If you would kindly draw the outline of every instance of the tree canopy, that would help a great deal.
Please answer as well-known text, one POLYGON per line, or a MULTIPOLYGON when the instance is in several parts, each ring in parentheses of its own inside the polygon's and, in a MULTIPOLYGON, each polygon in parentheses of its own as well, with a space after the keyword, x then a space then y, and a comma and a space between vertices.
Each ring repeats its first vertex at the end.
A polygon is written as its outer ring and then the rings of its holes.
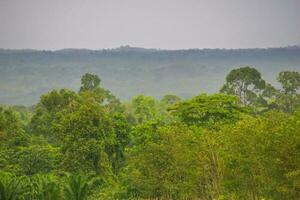
POLYGON ((277 88, 264 81, 261 74, 255 69, 250 67, 243 67, 230 71, 220 94, 202 94, 184 100, 173 94, 168 94, 159 99, 150 96, 138 95, 128 102, 122 102, 108 90, 102 87, 101 80, 97 75, 88 73, 82 76, 82 85, 79 91, 64 89, 53 90, 41 96, 40 101, 32 108, 16 106, 0 106, 0 200, 55 200, 60 199, 73 200, 120 199, 137 200, 146 199, 175 200, 199 199, 208 200, 264 200, 300 199, 300 123, 299 72, 283 71, 277 77, 281 87, 277 88))

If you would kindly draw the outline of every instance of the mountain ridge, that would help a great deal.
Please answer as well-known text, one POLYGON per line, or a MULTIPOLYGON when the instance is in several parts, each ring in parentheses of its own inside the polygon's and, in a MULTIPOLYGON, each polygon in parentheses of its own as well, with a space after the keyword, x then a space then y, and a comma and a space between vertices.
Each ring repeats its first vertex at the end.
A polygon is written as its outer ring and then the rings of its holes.
POLYGON ((82 51, 83 52, 88 52, 109 51, 150 51, 148 52, 155 51, 192 51, 219 50, 227 50, 231 51, 238 50, 255 50, 286 49, 300 49, 300 45, 293 45, 274 47, 268 47, 248 48, 198 48, 174 49, 154 48, 148 48, 132 46, 128 45, 118 47, 114 48, 102 48, 98 49, 80 48, 65 48, 52 50, 50 49, 39 49, 27 48, 23 49, 23 48, 18 49, 4 48, 0 48, 0 53, 7 52, 21 52, 19 53, 26 52, 74 52, 72 51, 78 52, 82 51))

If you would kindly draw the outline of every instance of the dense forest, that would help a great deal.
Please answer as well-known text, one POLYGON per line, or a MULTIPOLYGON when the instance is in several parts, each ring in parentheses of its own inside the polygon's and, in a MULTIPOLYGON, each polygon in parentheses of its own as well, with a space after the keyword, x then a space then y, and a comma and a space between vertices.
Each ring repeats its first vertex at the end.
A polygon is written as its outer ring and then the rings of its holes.
POLYGON ((196 95, 201 91, 210 94, 218 92, 226 74, 236 67, 248 65, 257 68, 262 74, 264 79, 273 85, 279 87, 276 77, 279 72, 285 70, 292 71, 296 71, 300 69, 300 46, 276 48, 256 49, 198 49, 176 50, 167 50, 136 48, 128 46, 124 46, 116 49, 93 50, 83 49, 67 49, 52 51, 24 50, 10 50, 0 49, 0 102, 5 104, 18 105, 32 105, 37 103, 41 95, 53 89, 68 88, 72 90, 78 90, 80 86, 80 78, 85 72, 101 75, 102 86, 110 90, 123 101, 127 101, 140 93, 157 98, 161 98, 167 93, 171 93, 182 98, 190 98, 196 95))
POLYGON ((103 86, 100 78, 92 73, 82 74, 80 90, 59 89, 43 94, 36 106, 1 106, 0 114, 0 200, 94 200, 98 199, 113 200, 119 199, 208 200, 300 200, 300 73, 296 71, 281 71, 275 78, 277 82, 276 87, 266 81, 257 69, 247 66, 230 70, 219 92, 214 94, 203 93, 188 99, 183 99, 173 94, 166 94, 160 99, 139 94, 128 101, 122 101, 110 91, 103 86))

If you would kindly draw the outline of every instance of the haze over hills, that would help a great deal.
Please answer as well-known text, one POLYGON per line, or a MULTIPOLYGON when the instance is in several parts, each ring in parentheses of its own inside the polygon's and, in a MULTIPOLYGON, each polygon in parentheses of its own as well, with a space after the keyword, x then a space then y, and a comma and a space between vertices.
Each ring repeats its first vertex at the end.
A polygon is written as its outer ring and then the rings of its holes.
POLYGON ((16 104, 31 105, 37 103, 40 95, 53 89, 69 88, 77 91, 79 89, 81 76, 85 73, 94 73, 100 76, 102 80, 102 85, 110 90, 117 96, 123 100, 127 100, 133 96, 141 93, 158 97, 171 92, 184 98, 204 92, 210 93, 217 92, 224 82, 226 74, 232 69, 241 66, 251 66, 257 68, 262 74, 264 79, 276 86, 276 77, 279 72, 285 70, 300 71, 300 46, 295 46, 280 48, 258 49, 200 49, 178 50, 167 50, 147 49, 124 46, 116 49, 93 50, 85 49, 65 49, 54 51, 28 50, 14 50, 0 49, 0 104, 16 104))

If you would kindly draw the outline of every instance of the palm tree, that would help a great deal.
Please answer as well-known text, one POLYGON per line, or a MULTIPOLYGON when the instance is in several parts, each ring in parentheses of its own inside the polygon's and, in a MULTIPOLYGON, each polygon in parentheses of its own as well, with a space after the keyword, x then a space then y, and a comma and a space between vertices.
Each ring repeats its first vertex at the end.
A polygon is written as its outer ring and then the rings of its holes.
POLYGON ((3 172, 0 172, 0 200, 20 200, 29 199, 27 198, 30 194, 30 186, 28 178, 27 178, 24 176, 18 177, 12 174, 3 172))
POLYGON ((40 174, 36 175, 32 178, 32 193, 34 197, 34 199, 39 200, 56 200, 60 199, 61 195, 60 188, 55 179, 54 176, 48 175, 38 175, 40 174))
POLYGON ((90 192, 92 184, 94 183, 96 179, 92 178, 89 177, 82 174, 68 174, 67 177, 64 190, 64 199, 67 200, 86 200, 90 192))

